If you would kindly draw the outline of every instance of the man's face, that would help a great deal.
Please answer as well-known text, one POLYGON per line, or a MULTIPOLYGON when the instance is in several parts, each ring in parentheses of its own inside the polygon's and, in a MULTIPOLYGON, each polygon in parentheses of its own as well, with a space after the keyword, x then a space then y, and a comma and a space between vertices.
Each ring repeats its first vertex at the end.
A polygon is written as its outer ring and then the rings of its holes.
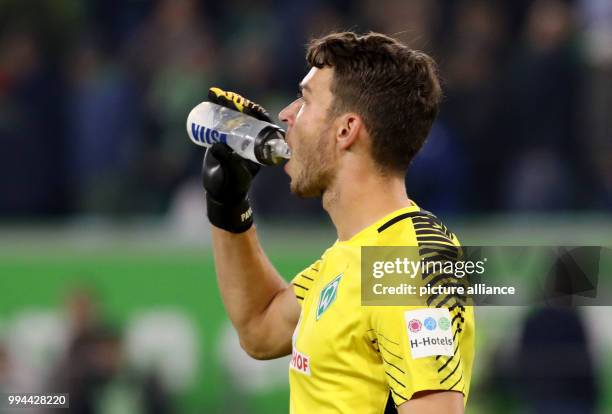
POLYGON ((301 96, 290 104, 279 113, 279 117, 282 121, 287 123, 286 139, 292 151, 292 156, 290 160, 285 166, 285 170, 291 179, 291 191, 295 194, 302 197, 315 197, 322 196, 333 180, 335 171, 334 130, 332 126, 333 120, 328 113, 333 101, 333 97, 330 89, 333 76, 333 68, 312 68, 300 84, 301 96))

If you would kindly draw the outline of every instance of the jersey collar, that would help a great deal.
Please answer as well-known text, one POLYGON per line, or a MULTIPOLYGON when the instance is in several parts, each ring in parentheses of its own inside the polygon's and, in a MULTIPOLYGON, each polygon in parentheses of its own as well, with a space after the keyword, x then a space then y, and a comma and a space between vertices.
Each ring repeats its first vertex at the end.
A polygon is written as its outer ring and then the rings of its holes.
POLYGON ((377 221, 360 231, 348 240, 342 241, 336 239, 335 245, 352 246, 359 246, 364 245, 364 241, 373 240, 378 236, 378 228, 389 221, 398 216, 407 213, 417 212, 421 210, 417 204, 412 201, 412 205, 396 210, 377 220, 377 221))

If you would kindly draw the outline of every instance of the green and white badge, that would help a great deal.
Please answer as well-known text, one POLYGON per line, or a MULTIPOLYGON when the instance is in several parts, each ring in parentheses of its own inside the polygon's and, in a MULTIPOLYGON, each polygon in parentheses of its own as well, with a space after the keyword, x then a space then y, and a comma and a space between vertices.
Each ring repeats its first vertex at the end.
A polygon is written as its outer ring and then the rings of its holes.
POLYGON ((331 281, 325 286, 321 292, 318 303, 317 310, 316 318, 318 321, 321 316, 332 304, 335 300, 337 296, 338 286, 343 273, 341 273, 331 281))

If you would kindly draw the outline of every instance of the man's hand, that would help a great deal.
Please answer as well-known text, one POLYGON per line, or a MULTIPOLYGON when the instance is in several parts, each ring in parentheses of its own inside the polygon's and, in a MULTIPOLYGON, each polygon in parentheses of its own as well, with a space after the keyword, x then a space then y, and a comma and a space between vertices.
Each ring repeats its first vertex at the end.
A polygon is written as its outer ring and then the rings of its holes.
POLYGON ((249 229, 253 224, 252 212, 247 196, 252 180, 259 170, 259 166, 251 161, 243 159, 235 153, 225 144, 217 143, 207 150, 203 161, 202 178, 203 186, 206 191, 207 212, 210 222, 215 226, 233 233, 241 233, 249 229))
MULTIPOLYGON (((202 173, 203 186, 206 191, 207 209, 208 217, 212 225, 234 233, 242 233, 249 229, 253 224, 252 212, 247 196, 252 180, 260 168, 258 164, 242 158, 235 153, 226 144, 214 144, 205 154, 202 173)), ((264 108, 232 92, 227 92, 215 87, 209 89, 209 101, 243 113, 260 120, 271 122, 270 117, 264 108)))

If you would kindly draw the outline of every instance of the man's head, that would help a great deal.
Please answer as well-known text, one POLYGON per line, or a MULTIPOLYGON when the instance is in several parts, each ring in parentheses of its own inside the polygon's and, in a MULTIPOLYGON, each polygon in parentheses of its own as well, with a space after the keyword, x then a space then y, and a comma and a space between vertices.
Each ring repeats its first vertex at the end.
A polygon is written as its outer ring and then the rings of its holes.
POLYGON ((311 69, 300 84, 301 96, 280 112, 279 117, 288 124, 287 139, 293 155, 286 168, 292 180, 291 187, 293 192, 301 196, 318 196, 323 194, 334 180, 343 157, 358 154, 366 154, 381 175, 403 176, 410 162, 422 146, 438 111, 441 92, 434 61, 426 54, 411 49, 392 38, 376 33, 360 36, 350 32, 331 34, 310 42, 306 57, 311 69))

